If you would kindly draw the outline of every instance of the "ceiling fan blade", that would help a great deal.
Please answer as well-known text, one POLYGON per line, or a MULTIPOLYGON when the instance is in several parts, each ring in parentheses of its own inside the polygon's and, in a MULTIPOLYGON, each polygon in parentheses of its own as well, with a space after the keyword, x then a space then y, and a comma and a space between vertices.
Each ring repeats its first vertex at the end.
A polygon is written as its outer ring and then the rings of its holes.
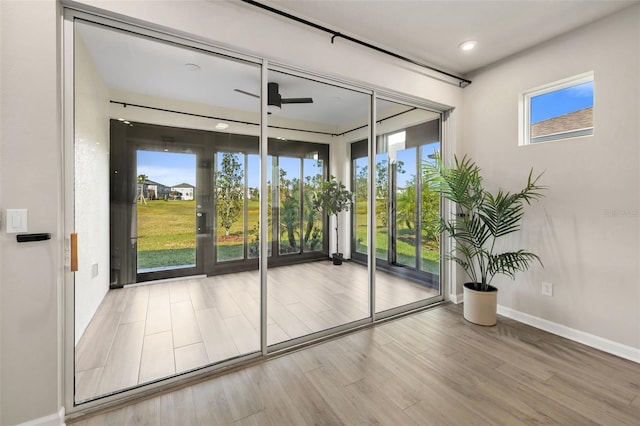
POLYGON ((250 96, 257 98, 260 98, 260 96, 240 89, 233 89, 237 92, 250 96))
POLYGON ((282 104, 298 104, 309 103, 313 103, 313 99, 308 97, 306 98, 282 98, 281 101, 282 104))

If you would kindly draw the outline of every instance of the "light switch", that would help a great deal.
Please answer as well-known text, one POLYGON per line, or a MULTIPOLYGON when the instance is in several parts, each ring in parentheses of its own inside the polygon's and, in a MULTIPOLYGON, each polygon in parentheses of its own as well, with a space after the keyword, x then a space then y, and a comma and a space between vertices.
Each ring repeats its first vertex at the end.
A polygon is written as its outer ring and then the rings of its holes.
POLYGON ((6 231, 8 234, 23 233, 28 232, 28 209, 7 209, 6 214, 6 231))

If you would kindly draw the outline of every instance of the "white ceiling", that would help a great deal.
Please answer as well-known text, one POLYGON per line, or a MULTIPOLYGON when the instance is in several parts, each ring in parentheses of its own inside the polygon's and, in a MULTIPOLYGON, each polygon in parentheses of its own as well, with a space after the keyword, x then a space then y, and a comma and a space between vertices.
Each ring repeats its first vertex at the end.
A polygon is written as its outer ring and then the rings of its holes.
POLYGON ((436 66, 453 73, 465 75, 485 66, 639 2, 620 0, 434 0, 257 0, 273 7, 432 66, 436 66), (479 43, 475 50, 464 52, 457 47, 465 40, 475 40, 479 43))
MULTIPOLYGON (((333 0, 262 0, 269 5, 420 61, 459 74, 465 74, 639 1, 566 1, 524 0, 502 1, 429 1, 387 0, 383 1, 333 0), (461 52, 457 46, 466 39, 478 40, 479 46, 471 52, 461 52)), ((240 111, 255 113, 259 112, 259 99, 239 93, 234 88, 258 94, 260 86, 260 71, 257 66, 189 48, 87 23, 78 23, 78 31, 104 81, 112 89, 240 111), (185 64, 198 64, 199 71, 190 71, 185 64)), ((293 120, 319 126, 332 126, 337 131, 368 121, 368 97, 361 93, 270 70, 269 81, 280 83, 280 92, 283 97, 313 97, 314 104, 286 105, 269 120, 293 120)), ((392 104, 381 102, 377 111, 395 110, 392 104)), ((246 8, 256 7, 245 3, 246 8)))

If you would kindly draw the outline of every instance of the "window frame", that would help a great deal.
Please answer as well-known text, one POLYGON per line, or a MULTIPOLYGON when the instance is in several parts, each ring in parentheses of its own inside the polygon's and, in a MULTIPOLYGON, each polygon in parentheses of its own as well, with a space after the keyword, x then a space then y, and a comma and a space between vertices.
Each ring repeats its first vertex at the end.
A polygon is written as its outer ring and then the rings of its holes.
POLYGON ((519 110, 519 146, 538 145, 542 143, 593 136, 595 128, 593 121, 590 128, 579 129, 537 137, 538 140, 532 141, 531 134, 531 102, 532 98, 590 82, 594 82, 594 90, 592 107, 595 113, 595 79, 593 71, 583 73, 569 77, 526 90, 520 95, 519 110))

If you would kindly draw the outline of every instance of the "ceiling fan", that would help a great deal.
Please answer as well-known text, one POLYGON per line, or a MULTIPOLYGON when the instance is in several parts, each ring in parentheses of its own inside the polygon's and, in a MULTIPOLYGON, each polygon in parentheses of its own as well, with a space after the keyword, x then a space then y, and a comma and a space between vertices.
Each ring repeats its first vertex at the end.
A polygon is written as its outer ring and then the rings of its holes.
MULTIPOLYGON (((271 81, 268 85, 268 99, 267 103, 269 112, 274 112, 281 109, 282 104, 296 104, 313 103, 313 99, 309 97, 301 98, 284 98, 280 95, 279 90, 279 84, 271 81)), ((261 96, 239 89, 233 89, 237 92, 257 98, 261 96)))

